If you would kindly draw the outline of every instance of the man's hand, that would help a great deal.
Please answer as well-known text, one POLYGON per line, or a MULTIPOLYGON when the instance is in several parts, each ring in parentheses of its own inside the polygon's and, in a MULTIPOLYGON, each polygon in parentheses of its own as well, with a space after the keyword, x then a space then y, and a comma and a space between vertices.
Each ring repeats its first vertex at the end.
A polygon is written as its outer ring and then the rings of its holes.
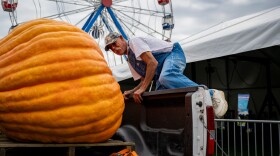
POLYGON ((146 90, 139 89, 137 90, 133 93, 133 95, 134 101, 139 104, 143 101, 142 96, 141 96, 144 92, 146 90))
POLYGON ((125 100, 128 100, 129 99, 129 95, 134 92, 131 90, 127 90, 129 91, 124 91, 123 96, 125 100))

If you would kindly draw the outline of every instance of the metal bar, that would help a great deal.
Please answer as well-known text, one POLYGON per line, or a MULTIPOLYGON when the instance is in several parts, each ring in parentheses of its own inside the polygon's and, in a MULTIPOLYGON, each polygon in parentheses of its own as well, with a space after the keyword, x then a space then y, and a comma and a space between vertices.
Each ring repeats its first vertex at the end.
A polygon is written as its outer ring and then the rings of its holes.
POLYGON ((229 139, 230 141, 229 136, 229 123, 227 121, 227 130, 228 144, 227 143, 228 151, 228 156, 230 156, 230 150, 229 139))
POLYGON ((127 41, 128 39, 128 38, 122 28, 120 24, 114 14, 110 7, 106 7, 110 15, 116 26, 122 35, 127 41))
POLYGON ((151 81, 150 88, 149 87, 149 92, 151 92, 153 84, 154 81, 151 81))
POLYGON ((104 16, 102 13, 101 15, 100 15, 102 20, 109 32, 114 32, 108 21, 104 16))
POLYGON ((273 156, 273 149, 272 136, 272 128, 270 123, 270 138, 271 152, 271 156, 273 156))
POLYGON ((263 129, 263 122, 262 124, 262 156, 264 156, 264 142, 263 129))
POLYGON ((250 131, 249 127, 249 123, 245 123, 247 124, 247 142, 248 152, 248 156, 250 156, 250 143, 249 138, 250 140, 249 135, 250 132, 249 129, 250 131))
POLYGON ((241 152, 241 156, 243 156, 243 148, 242 141, 243 143, 242 138, 242 124, 241 122, 240 129, 240 137, 241 141, 240 139, 241 152))
POLYGON ((89 19, 89 17, 93 14, 91 13, 88 14, 82 18, 74 24, 75 26, 79 25, 82 21, 86 19, 86 18, 89 19))
POLYGON ((221 135, 219 141, 220 145, 222 146, 216 146, 216 155, 234 155, 234 156, 239 155, 237 156, 251 155, 252 152, 254 156, 263 155, 261 156, 269 155, 273 156, 275 152, 273 146, 277 147, 277 145, 273 145, 274 141, 272 140, 276 139, 279 139, 278 142, 278 147, 277 154, 279 155, 280 151, 280 125, 279 121, 274 121, 254 122, 251 120, 246 120, 249 121, 246 126, 242 128, 242 123, 239 128, 240 132, 240 136, 236 136, 236 129, 238 126, 238 124, 236 128, 235 124, 240 122, 244 123, 245 120, 236 120, 236 122, 232 120, 231 121, 227 122, 229 120, 221 119, 223 120, 217 119, 215 119, 215 123, 220 124, 217 122, 220 122, 221 128, 221 130, 216 129, 216 137, 219 130, 221 135), (233 124, 233 142, 234 151, 231 150, 230 143, 231 136, 228 135, 232 134, 230 131, 232 129, 230 125, 230 122, 234 123, 233 124), (228 151, 227 149, 227 154, 223 151, 224 147, 224 141, 225 137, 227 137, 228 141, 225 145, 225 148, 227 145, 228 151), (277 126, 278 130, 276 130, 277 134, 275 136, 273 129, 273 124, 275 124, 278 123, 277 126), (245 149, 243 146, 243 137, 246 137, 247 141, 246 142, 247 145, 244 144, 245 149), (247 128, 246 132, 247 136, 243 136, 243 128, 247 128), (223 128, 227 128, 225 127, 227 126, 228 130, 225 134, 223 132, 223 128), (269 134, 270 132, 269 137, 267 137, 263 136, 268 132, 269 134), (221 148, 222 154, 218 154, 218 152, 219 148, 220 150, 221 148), (265 125, 269 126, 269 129, 267 129, 267 132, 266 131, 265 125), (250 127, 251 124, 253 129, 254 127, 254 133, 250 127), (255 147, 253 152, 253 148, 251 152, 251 147, 255 147), (262 144, 258 146, 258 142, 262 144), (251 138, 251 131, 253 136, 251 138), (228 136, 224 136, 227 133, 228 136), (259 135, 260 139, 257 139, 259 135), (240 138, 240 143, 238 138, 238 137, 240 138), (261 145, 261 148, 257 147, 261 145), (272 154, 268 154, 269 151, 272 154), (247 153, 246 151, 245 147, 246 149, 247 147, 247 153), (244 150, 245 153, 243 153, 243 149, 244 150), (270 139, 271 140, 266 140, 266 139, 270 139), (227 125, 223 125, 226 123, 227 125), (260 125, 261 127, 257 126, 260 125), (258 128, 259 130, 256 129, 258 128), (272 138, 275 137, 277 138, 272 138))
MULTIPOLYGON (((243 122, 256 123, 271 123, 274 124, 272 123, 276 124, 280 124, 280 121, 272 120, 243 120, 242 118, 242 123, 243 122)), ((221 121, 228 122, 240 122, 241 120, 239 119, 215 119, 216 122, 223 122, 221 121)))
POLYGON ((222 151, 222 156, 224 155, 224 154, 223 150, 224 152, 223 145, 223 123, 225 122, 221 122, 220 124, 221 128, 221 137, 222 151))
POLYGON ((98 9, 94 14, 92 18, 84 28, 83 30, 86 32, 89 32, 90 29, 96 20, 97 18, 101 13, 101 12, 104 8, 103 4, 102 6, 101 4, 98 9))
POLYGON ((280 124, 278 124, 278 134, 279 138, 278 143, 279 141, 279 146, 278 151, 280 156, 280 124))
POLYGON ((155 14, 159 14, 158 17, 162 17, 162 14, 164 14, 164 11, 155 10, 140 8, 138 8, 134 6, 130 6, 118 5, 113 5, 115 6, 119 6, 117 7, 121 9, 119 10, 124 10, 124 12, 130 9, 132 10, 141 11, 141 13, 143 12, 147 12, 147 14, 152 14, 150 15, 155 16, 155 14))
MULTIPOLYGON (((158 13, 160 12, 156 13, 157 12, 152 13, 139 11, 137 12, 135 12, 135 13, 143 15, 149 15, 153 17, 161 17, 162 18, 163 17, 162 14, 158 13)), ((122 12, 127 14, 128 13, 134 13, 134 11, 132 10, 126 10, 128 9, 125 10, 121 8, 116 8, 114 7, 113 9, 118 11, 122 11, 122 12)))
POLYGON ((236 141, 235 128, 235 121, 234 123, 234 156, 236 156, 236 141))
POLYGON ((114 62, 115 66, 117 65, 116 60, 116 55, 113 55, 114 62))
MULTIPOLYGON (((216 136, 215 134, 217 142, 216 143, 216 147, 215 152, 216 150, 215 154, 216 152, 216 156, 218 155, 218 147, 217 149, 218 145, 218 139, 217 130, 215 130, 215 132, 216 136)), ((217 126, 217 121, 216 124, 217 126)))
POLYGON ((67 1, 67 2, 63 0, 46 0, 49 1, 56 2, 57 4, 57 2, 65 4, 69 4, 83 6, 93 6, 90 4, 80 3, 76 2, 78 1, 72 2, 67 1))
MULTIPOLYGON (((144 27, 150 31, 159 35, 162 35, 162 33, 157 31, 156 29, 153 29, 147 25, 142 23, 143 22, 138 21, 135 19, 127 15, 122 12, 117 12, 122 15, 124 16, 122 17, 128 17, 126 18, 133 20, 131 21, 135 22, 144 27)), ((141 27, 137 26, 139 27, 136 26, 134 27, 137 27, 138 30, 139 28, 142 32, 146 32, 143 30, 141 30, 141 27)), ((123 22, 125 22, 129 24, 133 26, 133 24, 127 22, 127 20, 125 21, 123 19, 123 22)), ((165 37, 167 37, 166 35, 165 37)))
POLYGON ((90 6, 92 7, 87 7, 73 10, 65 12, 62 13, 64 14, 60 13, 59 13, 47 16, 46 16, 40 18, 48 18, 53 19, 63 17, 65 16, 74 14, 84 12, 89 10, 93 10, 94 8, 94 6, 90 6))
POLYGON ((257 144, 256 131, 256 123, 254 123, 254 129, 255 143, 255 156, 257 156, 257 144))
POLYGON ((90 16, 88 18, 86 22, 82 28, 83 31, 89 23, 95 13, 95 12, 96 11, 92 12, 90 16))
POLYGON ((107 61, 109 66, 112 66, 110 64, 110 60, 109 56, 108 51, 106 51, 107 61))

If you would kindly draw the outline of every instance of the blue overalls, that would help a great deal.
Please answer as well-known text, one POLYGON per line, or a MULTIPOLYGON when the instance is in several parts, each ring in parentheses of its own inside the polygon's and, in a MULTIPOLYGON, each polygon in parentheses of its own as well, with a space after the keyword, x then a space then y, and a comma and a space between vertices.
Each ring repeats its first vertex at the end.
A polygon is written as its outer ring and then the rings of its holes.
MULTIPOLYGON (((155 58, 157 60, 158 64, 153 80, 157 81, 156 82, 156 90, 168 89, 177 88, 189 87, 198 86, 198 84, 194 82, 184 75, 183 73, 186 66, 186 59, 183 51, 179 43, 174 43, 173 48, 171 52, 152 52, 152 54, 155 58)), ((135 56, 134 52, 132 52, 131 48, 129 48, 128 55, 128 60, 131 65, 134 69, 140 76, 145 77, 146 73, 146 63, 143 61, 137 60, 135 56)))

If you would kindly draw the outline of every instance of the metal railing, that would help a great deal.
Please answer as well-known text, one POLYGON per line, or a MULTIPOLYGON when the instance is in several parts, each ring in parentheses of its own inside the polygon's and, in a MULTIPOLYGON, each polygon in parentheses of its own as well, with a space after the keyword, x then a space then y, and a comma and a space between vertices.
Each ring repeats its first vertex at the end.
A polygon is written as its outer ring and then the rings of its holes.
POLYGON ((215 119, 216 132, 216 144, 215 155, 218 156, 280 156, 280 121, 262 120, 254 120, 222 119, 215 119))

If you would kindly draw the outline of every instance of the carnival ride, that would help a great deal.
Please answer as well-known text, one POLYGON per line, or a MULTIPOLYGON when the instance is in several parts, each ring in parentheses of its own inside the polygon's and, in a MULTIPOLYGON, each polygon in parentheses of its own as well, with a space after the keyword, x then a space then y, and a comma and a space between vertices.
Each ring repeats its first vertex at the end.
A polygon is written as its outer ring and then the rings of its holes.
POLYGON ((10 30, 16 26, 18 25, 17 18, 16 10, 18 2, 18 0, 1 0, 1 3, 3 10, 9 13, 10 20, 12 24, 12 27, 11 25, 10 30))
MULTIPOLYGON (((1 0, 3 10, 9 13, 10 19, 12 24, 11 29, 21 23, 37 18, 49 18, 68 22, 81 28, 92 36, 101 46, 103 43, 103 38, 105 34, 114 31, 118 31, 126 39, 135 35, 145 36, 149 35, 169 41, 171 40, 172 30, 174 27, 174 22, 172 5, 171 0, 96 0, 31 0, 25 0, 24 5, 16 0, 1 0), (27 6, 29 10, 24 10, 27 6), (17 16, 17 10, 20 17, 17 16)), ((118 62, 114 56, 108 56, 113 54, 106 53, 107 60, 115 60, 109 63, 110 66, 114 66, 118 64, 118 62)))

